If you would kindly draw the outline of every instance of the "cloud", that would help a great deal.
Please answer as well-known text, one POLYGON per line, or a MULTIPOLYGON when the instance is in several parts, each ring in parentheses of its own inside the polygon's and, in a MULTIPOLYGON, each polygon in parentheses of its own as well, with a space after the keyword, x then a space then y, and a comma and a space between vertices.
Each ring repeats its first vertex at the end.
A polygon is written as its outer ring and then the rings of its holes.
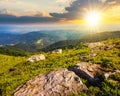
POLYGON ((64 4, 70 4, 75 0, 56 0, 57 3, 64 4))
POLYGON ((6 9, 4 9, 0 11, 0 14, 12 15, 17 17, 24 16, 32 16, 45 17, 51 17, 49 14, 49 13, 39 11, 35 10, 26 10, 22 12, 19 12, 19 13, 6 9))
POLYGON ((73 2, 72 3, 69 7, 67 7, 65 8, 66 12, 62 13, 50 13, 50 15, 57 18, 72 19, 82 19, 82 18, 86 12, 92 9, 95 10, 93 9, 98 10, 100 11, 109 9, 111 7, 117 5, 115 6, 120 5, 120 0, 77 0, 73 2))
MULTIPOLYGON (((70 20, 83 19, 83 18, 87 11, 91 10, 91 9, 95 10, 102 11, 106 12, 106 19, 109 13, 109 18, 110 16, 113 17, 117 16, 119 17, 118 20, 120 17, 119 12, 120 14, 119 8, 116 7, 119 6, 120 6, 120 0, 56 0, 57 3, 64 3, 69 1, 70 5, 69 6, 64 8, 65 11, 62 13, 49 13, 42 11, 40 11, 38 10, 39 6, 36 11, 36 9, 34 8, 37 8, 32 6, 32 9, 26 7, 27 5, 24 7, 26 8, 23 12, 23 9, 21 13, 21 11, 16 12, 9 10, 5 9, 0 11, 0 24, 7 23, 43 23, 56 22, 63 21, 63 22, 68 20, 68 21, 70 20)), ((0 2, 16 2, 20 0, 18 0, 0 0, 0 2)), ((22 8, 22 6, 18 6, 22 8)), ((24 5, 25 4, 21 3, 22 4, 24 5)), ((16 3, 15 5, 17 5, 16 3)), ((30 4, 31 6, 31 3, 30 4)))
POLYGON ((24 11, 21 15, 26 16, 32 16, 45 17, 51 17, 49 13, 43 11, 33 10, 28 10, 24 11))
POLYGON ((8 15, 19 16, 19 14, 15 12, 5 9, 4 9, 0 11, 0 14, 4 14, 8 15))
POLYGON ((0 14, 0 24, 10 24, 8 23, 12 24, 11 23, 17 24, 15 23, 23 23, 21 24, 29 23, 27 24, 32 23, 45 23, 48 22, 46 23, 55 22, 59 22, 60 19, 58 19, 54 17, 45 17, 31 16, 24 16, 18 17, 11 15, 4 14, 0 14))
POLYGON ((49 13, 37 11, 35 10, 27 10, 23 11, 25 12, 19 13, 5 9, 1 11, 0 12, 0 24, 16 23, 44 23, 48 22, 46 23, 53 22, 59 22, 60 20, 60 19, 50 16, 49 13))

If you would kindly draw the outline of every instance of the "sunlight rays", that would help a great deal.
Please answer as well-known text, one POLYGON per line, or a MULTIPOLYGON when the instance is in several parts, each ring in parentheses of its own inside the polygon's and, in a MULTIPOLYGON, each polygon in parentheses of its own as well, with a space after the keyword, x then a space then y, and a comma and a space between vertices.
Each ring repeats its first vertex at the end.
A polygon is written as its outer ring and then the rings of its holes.
POLYGON ((100 13, 98 13, 98 12, 93 10, 93 11, 88 12, 85 17, 85 21, 87 24, 87 25, 91 27, 98 26, 99 23, 101 18, 100 13))

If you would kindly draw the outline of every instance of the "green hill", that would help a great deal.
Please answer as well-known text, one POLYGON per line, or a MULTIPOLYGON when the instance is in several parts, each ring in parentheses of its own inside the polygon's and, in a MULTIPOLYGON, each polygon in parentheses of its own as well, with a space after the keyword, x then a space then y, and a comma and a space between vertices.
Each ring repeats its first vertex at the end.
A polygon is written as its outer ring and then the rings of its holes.
POLYGON ((72 48, 81 42, 95 42, 104 40, 116 38, 120 38, 120 31, 115 31, 117 32, 104 32, 92 34, 87 35, 79 38, 80 39, 68 40, 60 41, 49 46, 46 46, 48 47, 41 49, 44 51, 48 51, 60 48, 66 48, 67 47, 72 48))
MULTIPOLYGON (((41 73, 42 74, 50 71, 56 68, 61 68, 59 67, 65 68, 69 68, 67 67, 77 64, 78 62, 82 62, 79 59, 80 56, 85 56, 86 58, 85 62, 90 62, 98 64, 102 64, 100 65, 104 67, 102 68, 107 71, 109 70, 113 70, 117 69, 120 70, 120 38, 116 39, 110 39, 105 41, 101 41, 104 42, 106 44, 111 45, 109 44, 114 44, 116 45, 113 49, 109 50, 99 50, 96 57, 91 58, 87 57, 91 52, 90 48, 85 47, 84 44, 86 43, 81 43, 75 46, 74 48, 70 49, 65 49, 62 54, 52 54, 51 52, 43 53, 46 57, 47 58, 45 61, 41 61, 32 63, 26 61, 28 57, 29 56, 20 56, 22 57, 16 56, 9 56, 0 54, 0 69, 1 67, 0 74, 0 96, 10 96, 12 95, 14 90, 20 85, 25 83, 28 80, 37 75, 41 73)), ((93 86, 89 84, 88 83, 88 82, 83 79, 83 82, 87 84, 89 88, 90 89, 86 92, 78 93, 79 94, 74 94, 71 96, 115 96, 113 95, 118 96, 120 95, 119 87, 120 89, 120 84, 118 83, 110 82, 106 80, 102 82, 97 86, 93 86)), ((119 82, 120 78, 119 74, 111 78, 117 79, 119 82)), ((36 53, 34 54, 39 54, 37 53, 36 53)))
POLYGON ((0 47, 0 54, 8 55, 13 56, 26 56, 30 54, 29 52, 25 52, 24 50, 18 49, 11 47, 5 46, 7 47, 0 47))

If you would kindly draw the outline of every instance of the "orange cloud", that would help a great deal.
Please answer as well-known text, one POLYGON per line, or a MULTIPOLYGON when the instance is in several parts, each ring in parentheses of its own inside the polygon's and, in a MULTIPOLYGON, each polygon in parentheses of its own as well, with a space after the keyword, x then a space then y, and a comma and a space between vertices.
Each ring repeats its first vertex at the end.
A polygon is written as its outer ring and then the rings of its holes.
POLYGON ((43 17, 51 17, 49 14, 49 13, 39 11, 33 10, 27 10, 21 13, 19 11, 19 13, 5 9, 1 11, 0 10, 0 14, 4 14, 11 15, 18 17, 23 16, 30 16, 43 17))

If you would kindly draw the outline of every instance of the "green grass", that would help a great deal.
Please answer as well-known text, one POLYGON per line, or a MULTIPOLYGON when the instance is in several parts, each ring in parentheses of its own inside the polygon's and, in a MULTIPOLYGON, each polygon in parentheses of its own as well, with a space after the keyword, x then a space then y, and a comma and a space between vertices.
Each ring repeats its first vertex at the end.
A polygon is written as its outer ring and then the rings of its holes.
MULTIPOLYGON (((0 95, 3 96, 10 96, 12 95, 14 90, 20 85, 25 83, 28 80, 39 74, 43 74, 52 70, 56 68, 60 68, 60 67, 64 68, 68 68, 68 67, 76 64, 80 62, 78 57, 81 56, 88 56, 90 53, 90 49, 80 45, 82 44, 82 43, 71 49, 65 49, 62 54, 51 54, 50 52, 44 53, 44 52, 42 53, 46 56, 46 60, 45 61, 33 62, 35 63, 26 62, 26 61, 28 57, 21 57, 9 56, 0 54, 0 95)), ((115 39, 111 40, 104 41, 105 43, 109 43, 108 42, 112 44, 113 43, 117 44, 116 48, 106 51, 98 51, 98 56, 97 56, 93 58, 87 58, 86 61, 89 62, 100 64, 102 65, 105 70, 109 70, 120 69, 120 46, 120 39, 115 39)), ((91 86, 89 86, 89 88, 88 92, 83 93, 73 94, 70 96, 111 96, 115 93, 117 95, 113 95, 115 96, 120 95, 120 92, 116 90, 120 89, 119 88, 119 84, 117 84, 111 83, 107 81, 103 81, 100 85, 95 87, 91 86)), ((112 77, 118 80, 120 80, 120 78, 117 74, 117 76, 112 77)))

